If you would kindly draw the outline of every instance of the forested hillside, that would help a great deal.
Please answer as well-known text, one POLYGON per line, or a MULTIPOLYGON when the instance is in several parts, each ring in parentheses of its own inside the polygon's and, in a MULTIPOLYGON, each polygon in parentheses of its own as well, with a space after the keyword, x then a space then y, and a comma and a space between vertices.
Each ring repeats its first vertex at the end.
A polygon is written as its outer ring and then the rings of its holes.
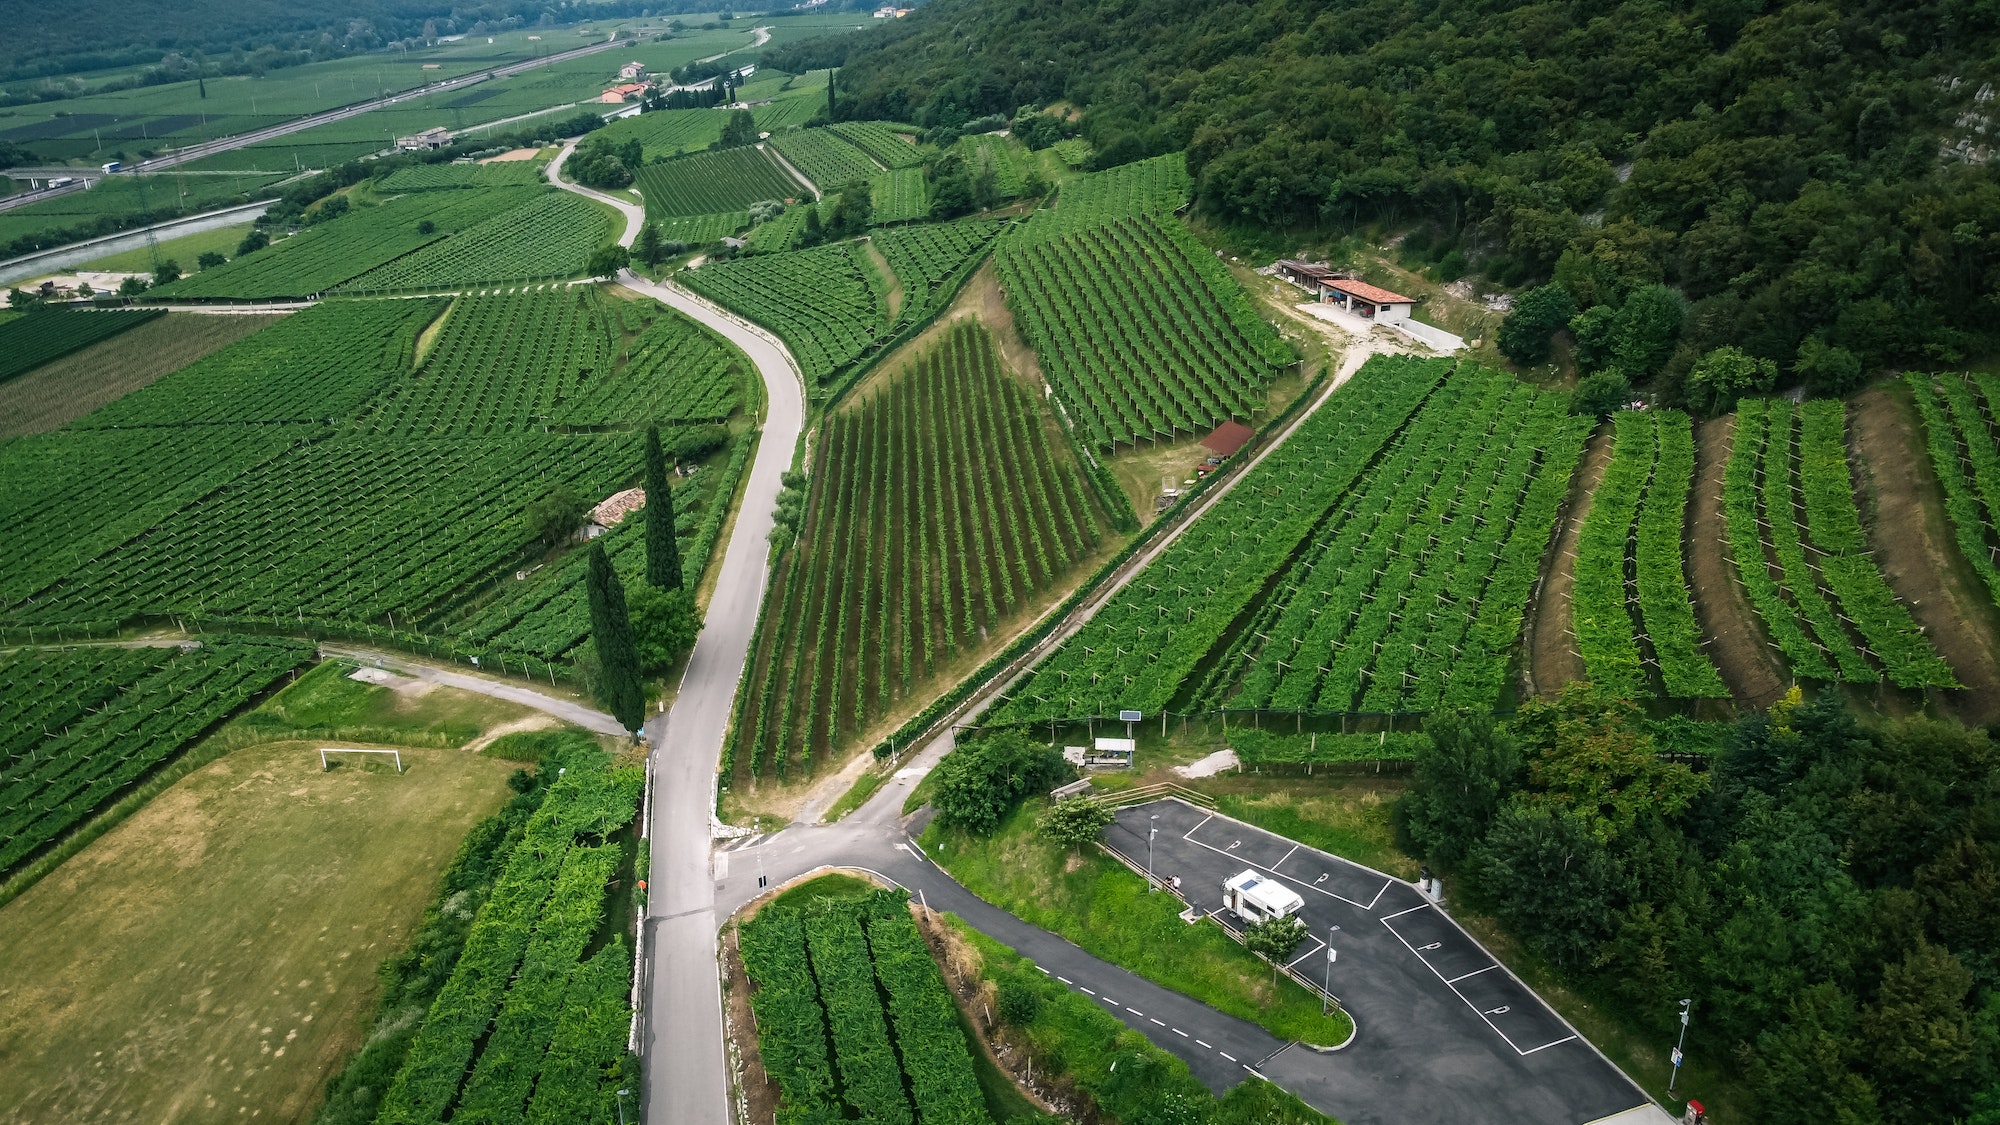
POLYGON ((1064 100, 1076 106, 1100 167, 1185 148, 1200 210, 1215 219, 1296 230, 1418 224, 1438 259, 1455 249, 1495 281, 1515 287, 1555 278, 1586 307, 1662 281, 1692 301, 1683 340, 1691 357, 1731 343, 1792 372, 1839 346, 1865 367, 1952 364, 1995 343, 1994 288, 2000 261, 2000 192, 1993 171, 1990 68, 2000 25, 1989 5, 1963 0, 1908 5, 1744 2, 1423 4, 1408 0, 1062 3, 1051 0, 942 0, 888 26, 772 51, 769 61, 789 71, 843 63, 840 116, 942 125, 1064 100))

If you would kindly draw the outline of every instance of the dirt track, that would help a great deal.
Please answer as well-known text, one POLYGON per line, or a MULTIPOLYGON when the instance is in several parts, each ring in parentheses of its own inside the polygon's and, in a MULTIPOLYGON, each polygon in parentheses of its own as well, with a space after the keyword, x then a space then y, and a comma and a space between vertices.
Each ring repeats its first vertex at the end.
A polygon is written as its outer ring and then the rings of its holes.
POLYGON ((1943 508, 1943 498, 1924 453, 1918 423, 1902 389, 1878 386, 1855 398, 1850 415, 1849 454, 1857 469, 1857 489, 1871 550, 1887 581, 1966 688, 1938 694, 1944 711, 1970 724, 2000 719, 2000 655, 1995 652, 1996 610, 1957 552, 1943 508))
POLYGON ((1726 546, 1727 532, 1722 505, 1723 474, 1733 442, 1734 418, 1726 417, 1698 423, 1696 479, 1689 503, 1685 545, 1688 573, 1697 619, 1708 644, 1707 649, 1736 701, 1763 707, 1778 699, 1791 682, 1778 656, 1770 645, 1740 584, 1726 546))
POLYGON ((1601 427, 1590 439, 1573 482, 1559 535, 1544 565, 1544 581, 1532 608, 1528 631, 1530 664, 1527 670, 1526 694, 1551 698, 1568 682, 1584 678, 1584 668, 1573 634, 1571 602, 1577 542, 1592 499, 1611 460, 1612 444, 1610 429, 1601 427))

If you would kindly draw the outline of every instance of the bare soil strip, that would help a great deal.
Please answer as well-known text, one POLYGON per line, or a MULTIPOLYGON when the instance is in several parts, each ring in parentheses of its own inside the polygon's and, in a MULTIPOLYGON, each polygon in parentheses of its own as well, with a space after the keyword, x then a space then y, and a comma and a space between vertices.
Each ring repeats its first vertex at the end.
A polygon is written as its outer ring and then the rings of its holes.
POLYGON ((1734 418, 1727 416, 1698 424, 1696 438, 1696 483, 1690 496, 1684 549, 1698 623, 1709 642, 1707 652, 1715 662, 1735 700, 1764 708, 1781 696, 1790 682, 1779 656, 1771 646, 1741 586, 1727 547, 1727 532, 1722 501, 1723 476, 1733 443, 1734 418))
POLYGON ((1970 725, 2000 719, 2000 655, 1994 643, 2000 615, 1956 549, 1944 510, 1941 491, 1928 465, 1919 427, 1905 390, 1880 385, 1855 398, 1851 418, 1849 457, 1855 460, 1870 548, 1887 581, 1966 688, 1937 694, 1944 711, 1970 725))
POLYGON ((1525 687, 1528 696, 1554 697, 1566 683, 1584 678, 1585 671, 1572 626, 1571 598, 1574 581, 1574 562, 1580 531, 1612 456, 1612 437, 1609 427, 1600 427, 1589 440, 1580 469, 1573 480, 1570 496, 1554 546, 1544 562, 1542 584, 1534 600, 1528 625, 1529 657, 1525 687))

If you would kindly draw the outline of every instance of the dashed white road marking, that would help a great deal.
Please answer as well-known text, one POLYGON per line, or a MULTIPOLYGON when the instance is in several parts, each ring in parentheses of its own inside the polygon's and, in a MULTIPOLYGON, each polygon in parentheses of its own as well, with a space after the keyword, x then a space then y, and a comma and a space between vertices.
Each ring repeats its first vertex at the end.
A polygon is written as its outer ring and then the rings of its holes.
POLYGON ((1095 992, 1086 987, 1078 986, 1080 991, 1087 995, 1096 996, 1095 992))
POLYGON ((1073 983, 1067 978, 1059 975, 1055 978, 1063 983, 1068 984, 1073 983))
POLYGON ((1166 1025, 1161 1021, 1155 1018, 1147 1017, 1154 1025, 1165 1027, 1166 1025))
POLYGON ((1218 1052, 1222 1057, 1232 1062, 1237 1062, 1238 1060, 1233 1056, 1225 1052, 1218 1052))
POLYGON ((1188 1037, 1187 1033, 1177 1028, 1172 1028, 1171 1030, 1176 1034, 1184 1037, 1188 1037))
POLYGON ((1126 1010, 1131 1012, 1136 1015, 1143 1016, 1143 1013, 1136 1009, 1126 1005, 1126 1010))
POLYGON ((1214 1049, 1211 1045, 1196 1038, 1195 1042, 1202 1047, 1209 1049, 1214 1049))

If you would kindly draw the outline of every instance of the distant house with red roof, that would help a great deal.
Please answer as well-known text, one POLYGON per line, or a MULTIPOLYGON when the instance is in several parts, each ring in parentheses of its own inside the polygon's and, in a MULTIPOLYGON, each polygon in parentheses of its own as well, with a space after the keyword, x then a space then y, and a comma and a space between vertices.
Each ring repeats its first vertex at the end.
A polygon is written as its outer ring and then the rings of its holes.
POLYGON ((621 104, 644 95, 649 88, 643 83, 632 83, 613 86, 598 99, 601 104, 621 104))
POLYGON ((1415 299, 1357 280, 1332 278, 1321 282, 1321 302, 1336 305, 1347 311, 1382 324, 1400 323, 1410 318, 1415 299))

